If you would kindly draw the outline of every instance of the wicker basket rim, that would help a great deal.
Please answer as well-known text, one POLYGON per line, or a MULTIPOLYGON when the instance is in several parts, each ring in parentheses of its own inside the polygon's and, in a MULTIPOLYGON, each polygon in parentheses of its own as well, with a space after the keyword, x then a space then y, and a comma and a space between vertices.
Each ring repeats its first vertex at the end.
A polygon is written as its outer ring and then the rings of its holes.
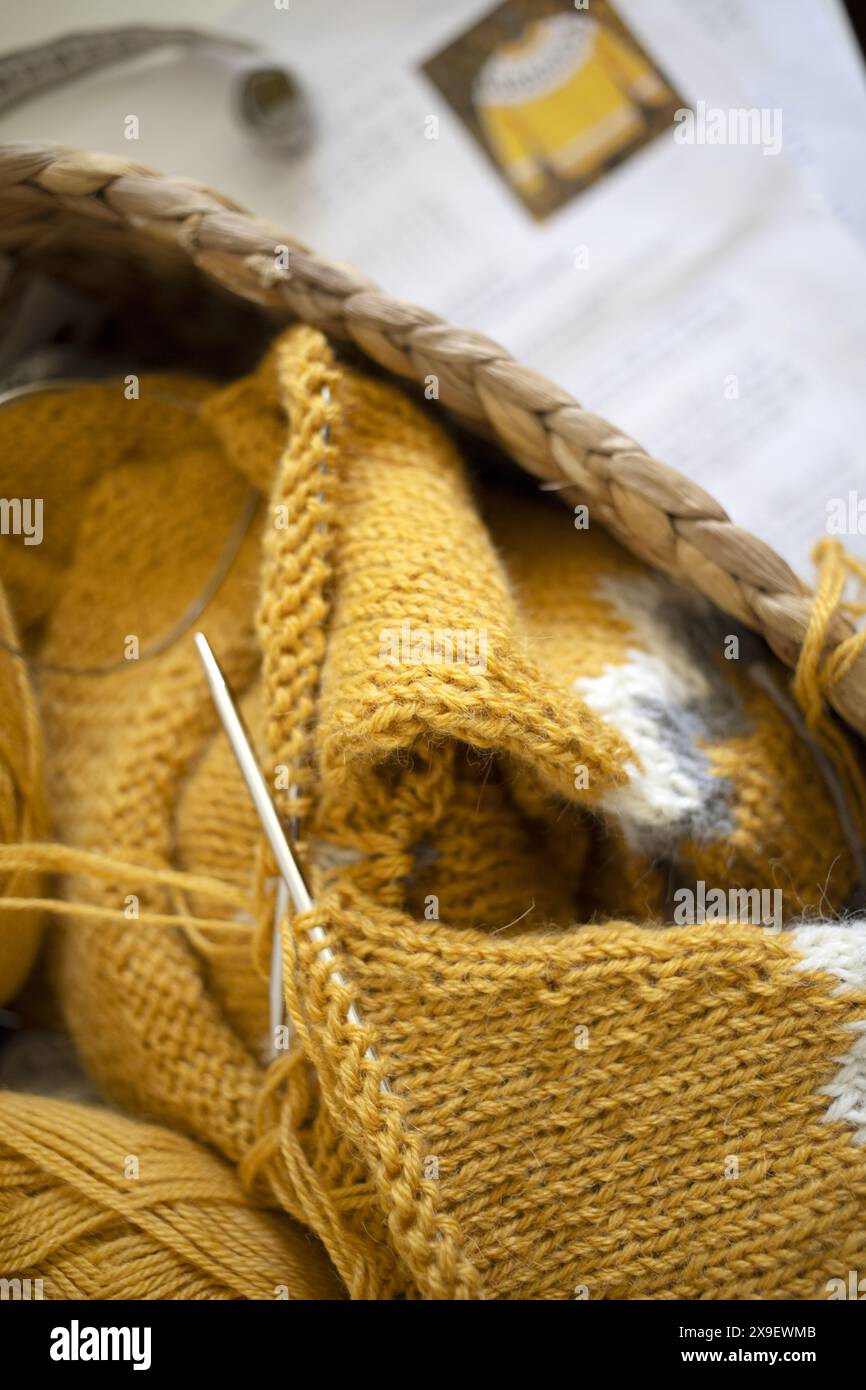
MULTIPOLYGON (((795 667, 812 612, 814 594, 768 544, 735 523, 707 491, 646 451, 610 423, 584 408, 562 387, 518 363, 506 349, 479 333, 449 324, 430 311, 392 297, 351 266, 323 258, 276 225, 256 218, 228 198, 192 180, 168 177, 117 156, 77 151, 58 144, 0 144, 0 249, 12 252, 44 238, 56 247, 67 221, 94 228, 94 254, 111 241, 132 259, 153 258, 161 274, 169 251, 179 265, 268 312, 274 319, 297 318, 353 343, 385 370, 419 384, 435 376, 442 405, 463 424, 493 437, 518 464, 557 492, 568 505, 581 504, 638 557, 709 598, 718 607, 764 637, 773 652, 789 667, 795 667), (275 253, 283 246, 289 250, 285 267, 275 253)), ((828 692, 828 700, 851 727, 866 735, 866 650, 828 692)), ((836 612, 827 629, 827 652, 853 634, 850 622, 836 612)))

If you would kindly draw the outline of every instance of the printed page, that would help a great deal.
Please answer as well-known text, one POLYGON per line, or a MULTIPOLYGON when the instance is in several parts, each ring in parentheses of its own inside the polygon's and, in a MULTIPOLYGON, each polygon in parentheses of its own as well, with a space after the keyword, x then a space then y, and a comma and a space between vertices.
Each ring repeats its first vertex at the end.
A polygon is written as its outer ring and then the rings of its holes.
POLYGON ((866 69, 841 0, 729 0, 723 7, 713 0, 689 0, 689 17, 711 36, 716 51, 734 71, 751 106, 783 109, 785 153, 822 194, 828 207, 866 244, 866 170, 862 154, 862 133, 866 125, 866 69))
POLYGON ((95 74, 76 107, 74 89, 51 94, 0 119, 3 139, 54 137, 61 103, 69 144, 112 151, 209 181, 322 252, 357 266, 392 292, 488 335, 714 493, 738 523, 759 533, 808 576, 810 544, 845 510, 844 543, 866 555, 866 489, 858 446, 866 425, 862 342, 866 325, 866 169, 851 154, 863 107, 862 65, 830 0, 730 0, 590 0, 585 10, 568 0, 391 0, 289 0, 288 9, 249 0, 220 18, 220 26, 256 40, 295 72, 308 91, 317 129, 305 156, 288 161, 253 144, 230 114, 223 77, 200 56, 95 74), (122 136, 125 112, 141 114, 141 138, 132 149, 122 136), (193 104, 204 103, 210 138, 203 147, 193 104), (729 123, 717 143, 719 114, 729 123))
MULTIPOLYGON (((862 344, 866 327, 866 252, 804 177, 804 162, 815 169, 824 134, 804 156, 802 128, 814 111, 805 94, 797 114, 772 62, 774 30, 749 21, 755 8, 738 2, 729 16, 704 0, 593 1, 584 13, 571 4, 369 4, 340 14, 338 42, 334 7, 297 3, 284 15, 245 8, 237 16, 262 41, 302 56, 319 123, 318 140, 302 166, 286 172, 284 187, 262 185, 257 200, 318 248, 361 267, 393 292, 486 333, 714 493, 738 523, 759 533, 806 576, 810 549, 845 500, 850 548, 866 554, 866 514, 856 534, 856 492, 864 477, 858 446, 866 421, 862 344), (695 121, 692 144, 676 112, 734 113, 727 143, 710 143, 714 132, 695 121), (784 91, 784 104, 754 114, 748 143, 736 143, 737 117, 766 91, 784 91)), ((822 59, 824 71, 847 70, 850 99, 858 71, 841 26, 827 19, 821 35, 839 51, 822 59)), ((851 172, 851 208, 863 179, 851 172)))

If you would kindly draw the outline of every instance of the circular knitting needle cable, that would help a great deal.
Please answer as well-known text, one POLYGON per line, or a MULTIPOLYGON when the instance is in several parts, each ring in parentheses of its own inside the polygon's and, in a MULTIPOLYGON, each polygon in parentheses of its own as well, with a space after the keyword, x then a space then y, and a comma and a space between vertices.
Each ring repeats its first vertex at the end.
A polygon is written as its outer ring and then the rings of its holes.
MULTIPOLYGON (((206 637, 199 631, 195 639, 213 700, 291 900, 297 913, 309 912, 313 907, 313 901, 290 847, 263 775, 257 763, 247 734, 225 677, 206 637)), ((322 943, 318 955, 324 963, 331 966, 330 978, 341 987, 346 988, 346 982, 342 974, 333 964, 336 958, 323 927, 317 925, 310 928, 307 934, 311 942, 322 943)), ((362 1027, 363 1022, 353 1002, 347 1008, 347 1021, 355 1026, 362 1027)), ((370 1062, 378 1062, 374 1048, 368 1046, 364 1055, 370 1062)), ((382 1094, 389 1094, 392 1088, 383 1076, 379 1081, 382 1094)))
MULTIPOLYGON (((95 666, 81 666, 44 661, 0 637, 0 647, 10 655, 24 661, 31 669, 53 674, 89 677, 98 677, 133 669, 165 652, 192 628, 218 592, 234 563, 250 528, 261 499, 257 489, 250 486, 239 514, 205 584, 170 629, 140 652, 136 663, 123 658, 95 666)), ((55 378, 44 381, 23 383, 0 392, 0 408, 27 396, 46 392, 75 390, 86 387, 108 387, 102 380, 86 378, 55 378)), ((151 395, 150 399, 170 405, 193 415, 201 415, 201 406, 193 399, 160 391, 151 395)))

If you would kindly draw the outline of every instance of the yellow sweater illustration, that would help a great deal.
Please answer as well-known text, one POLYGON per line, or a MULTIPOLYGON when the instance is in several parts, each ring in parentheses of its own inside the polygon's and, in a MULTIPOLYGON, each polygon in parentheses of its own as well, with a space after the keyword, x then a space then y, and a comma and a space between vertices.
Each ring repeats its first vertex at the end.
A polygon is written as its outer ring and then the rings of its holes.
POLYGON ((532 22, 518 41, 498 46, 478 71, 472 97, 492 153, 512 183, 526 194, 540 190, 549 172, 568 180, 590 178, 607 158, 628 146, 641 132, 645 123, 639 106, 658 106, 670 97, 672 92, 638 51, 586 15, 560 15, 532 22))

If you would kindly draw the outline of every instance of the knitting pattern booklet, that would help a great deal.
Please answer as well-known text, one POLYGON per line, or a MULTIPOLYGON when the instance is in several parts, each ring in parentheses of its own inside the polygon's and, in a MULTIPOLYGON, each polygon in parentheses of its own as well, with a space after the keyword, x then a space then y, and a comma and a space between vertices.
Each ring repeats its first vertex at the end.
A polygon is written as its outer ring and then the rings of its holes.
MULTIPOLYGON (((866 334, 866 169, 850 148, 866 117, 866 97, 858 59, 838 13, 810 0, 756 7, 743 0, 618 0, 584 13, 567 0, 542 6, 444 0, 435 5, 371 0, 334 20, 334 5, 296 0, 285 32, 304 45, 306 78, 319 98, 319 142, 282 190, 250 171, 258 202, 275 216, 289 204, 298 234, 452 319, 474 324, 573 391, 582 404, 615 422, 654 454, 697 480, 807 577, 811 545, 844 509, 846 542, 866 555, 866 519, 852 532, 849 495, 864 490, 860 439, 866 429, 861 347, 866 334), (527 37, 529 10, 545 26, 565 86, 574 67, 593 93, 596 127, 558 131, 554 109, 535 112, 554 144, 539 162, 548 174, 509 181, 503 119, 522 107, 472 105, 507 34, 538 45, 536 68, 545 61, 545 34, 527 37), (556 148, 570 143, 575 175, 556 176, 556 148), (812 85, 788 76, 805 54, 812 85), (768 36, 782 33, 784 50, 768 61, 768 36), (603 44, 588 72, 579 48, 603 44), (677 109, 695 109, 694 129, 676 121, 677 109), (728 111, 744 114, 729 129, 728 111)), ((281 18, 247 5, 235 14, 257 37, 279 43, 281 18)))

